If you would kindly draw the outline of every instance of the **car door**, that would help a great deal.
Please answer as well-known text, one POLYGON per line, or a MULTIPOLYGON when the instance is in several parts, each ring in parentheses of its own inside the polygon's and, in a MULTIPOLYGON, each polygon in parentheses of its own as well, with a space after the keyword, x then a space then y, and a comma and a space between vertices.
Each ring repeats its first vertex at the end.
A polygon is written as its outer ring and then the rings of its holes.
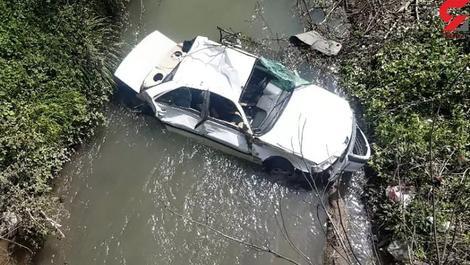
POLYGON ((246 131, 246 127, 238 109, 233 102, 226 98, 214 93, 210 92, 209 95, 208 110, 208 114, 201 124, 198 129, 204 136, 216 143, 216 147, 230 153, 236 155, 240 155, 230 151, 235 151, 243 153, 247 155, 251 155, 251 150, 248 139, 248 132, 246 131))
POLYGON ((196 126, 201 119, 201 111, 204 100, 204 91, 185 86, 183 86, 163 94, 154 100, 158 108, 156 112, 157 117, 168 126, 170 130, 176 131, 182 133, 189 133, 198 134, 199 132, 196 128, 196 126))

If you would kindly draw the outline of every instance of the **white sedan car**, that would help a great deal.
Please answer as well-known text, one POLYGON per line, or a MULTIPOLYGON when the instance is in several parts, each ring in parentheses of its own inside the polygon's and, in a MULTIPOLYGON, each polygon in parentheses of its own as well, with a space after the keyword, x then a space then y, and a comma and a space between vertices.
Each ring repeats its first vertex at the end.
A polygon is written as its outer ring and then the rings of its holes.
POLYGON ((340 171, 356 171, 366 163, 370 156, 370 149, 366 138, 357 125, 352 110, 347 101, 335 94, 302 79, 296 74, 277 62, 253 55, 237 48, 219 44, 201 36, 179 44, 157 31, 145 38, 129 53, 115 72, 115 76, 138 94, 152 109, 156 117, 165 124, 168 129, 198 140, 234 155, 263 165, 274 175, 296 176, 296 170, 308 173, 312 176, 323 176, 336 177, 340 171))

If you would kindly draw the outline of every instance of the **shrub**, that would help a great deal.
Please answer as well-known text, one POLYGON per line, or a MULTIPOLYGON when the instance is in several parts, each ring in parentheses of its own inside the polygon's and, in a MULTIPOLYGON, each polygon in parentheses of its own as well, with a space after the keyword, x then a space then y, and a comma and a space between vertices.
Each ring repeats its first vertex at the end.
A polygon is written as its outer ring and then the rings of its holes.
POLYGON ((0 0, 0 177, 0 212, 11 211, 17 214, 21 219, 19 233, 24 241, 36 247, 40 245, 42 238, 54 232, 53 227, 46 217, 60 218, 60 208, 51 194, 52 182, 71 152, 71 148, 93 134, 95 127, 103 122, 103 106, 108 100, 113 90, 112 72, 118 57, 116 45, 118 38, 118 30, 112 26, 111 21, 100 17, 100 10, 94 7, 93 2, 69 1, 67 3, 59 1, 22 0, 13 2, 0 0))
POLYGON ((434 263, 446 261, 456 264, 462 264, 469 261, 470 201, 470 180, 467 176, 469 172, 470 138, 470 56, 466 50, 464 42, 446 39, 436 29, 422 28, 400 41, 387 44, 371 58, 366 60, 358 58, 347 61, 343 67, 344 86, 360 105, 372 139, 374 152, 370 165, 377 175, 370 179, 366 192, 367 205, 373 215, 374 229, 380 239, 389 242, 396 239, 411 248, 411 258, 434 263), (411 204, 405 208, 388 200, 385 194, 386 186, 398 184, 415 187, 416 195, 411 204))

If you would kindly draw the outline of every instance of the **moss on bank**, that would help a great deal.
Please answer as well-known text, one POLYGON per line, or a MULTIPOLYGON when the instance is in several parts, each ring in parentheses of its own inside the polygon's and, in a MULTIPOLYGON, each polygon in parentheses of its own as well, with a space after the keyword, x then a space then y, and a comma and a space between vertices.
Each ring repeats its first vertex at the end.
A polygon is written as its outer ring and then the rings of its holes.
POLYGON ((453 264, 467 264, 470 260, 470 176, 470 75, 470 56, 466 41, 446 39, 440 31, 441 25, 434 24, 431 20, 404 33, 402 38, 392 41, 385 45, 373 56, 356 57, 346 61, 343 68, 343 85, 361 106, 373 145, 374 153, 370 164, 376 175, 370 179, 366 192, 367 205, 372 214, 375 233, 378 237, 380 245, 384 250, 389 242, 396 241, 409 253, 402 261, 413 263, 420 261, 436 264, 448 263, 453 264), (414 190, 416 194, 410 205, 406 207, 387 198, 386 187, 400 185, 414 190))
POLYGON ((103 107, 112 93, 114 87, 112 73, 118 58, 116 46, 118 39, 118 29, 111 25, 116 21, 108 17, 113 13, 116 19, 123 7, 121 1, 48 1, 32 0, 8 1, 0 1, 0 212, 14 212, 20 219, 17 240, 37 248, 45 236, 56 232, 53 224, 47 218, 60 219, 59 201, 51 195, 52 181, 70 155, 72 148, 93 134, 95 127, 103 122, 103 107))

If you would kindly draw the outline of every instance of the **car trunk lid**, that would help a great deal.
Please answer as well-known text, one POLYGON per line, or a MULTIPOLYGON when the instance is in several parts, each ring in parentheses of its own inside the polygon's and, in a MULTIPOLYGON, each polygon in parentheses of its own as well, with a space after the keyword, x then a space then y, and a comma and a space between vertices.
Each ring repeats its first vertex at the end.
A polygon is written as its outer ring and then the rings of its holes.
MULTIPOLYGON (((158 31, 155 31, 143 39, 126 57, 115 72, 116 77, 137 93, 139 93, 143 82, 149 73, 155 67, 160 65, 165 62, 166 58, 170 57, 172 49, 175 49, 176 43, 158 31)), ((170 69, 175 66, 174 63, 170 69)))

